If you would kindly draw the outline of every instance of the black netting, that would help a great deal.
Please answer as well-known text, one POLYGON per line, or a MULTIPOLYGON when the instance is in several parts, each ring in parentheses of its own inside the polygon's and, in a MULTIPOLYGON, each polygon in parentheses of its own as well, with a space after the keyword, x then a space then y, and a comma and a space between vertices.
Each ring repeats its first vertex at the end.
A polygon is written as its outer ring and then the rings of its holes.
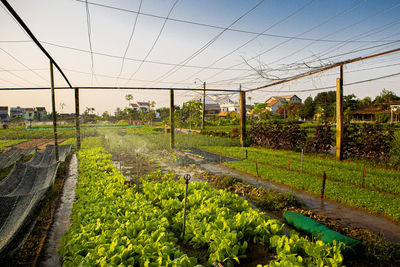
POLYGON ((14 147, 9 150, 0 154, 0 169, 6 168, 12 165, 23 157, 33 153, 36 149, 34 148, 22 149, 14 148, 14 147))
MULTIPOLYGON (((15 249, 16 243, 14 239, 23 232, 26 227, 31 221, 35 209, 44 195, 54 183, 58 165, 55 158, 54 146, 48 145, 43 152, 38 152, 33 156, 31 160, 25 163, 17 162, 8 176, 0 182, 0 253, 1 257, 7 257, 8 251, 15 249)), ((71 149, 71 145, 59 146, 59 158, 60 162, 64 161, 71 149)))

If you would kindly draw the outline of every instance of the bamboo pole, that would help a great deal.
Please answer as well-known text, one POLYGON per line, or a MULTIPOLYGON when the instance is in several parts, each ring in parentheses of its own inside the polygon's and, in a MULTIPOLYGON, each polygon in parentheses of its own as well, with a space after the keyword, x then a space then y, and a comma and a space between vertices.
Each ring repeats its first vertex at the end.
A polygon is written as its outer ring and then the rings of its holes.
POLYGON ((340 78, 337 78, 336 83, 336 159, 341 161, 343 158, 343 128, 343 95, 343 65, 341 65, 340 68, 340 78))

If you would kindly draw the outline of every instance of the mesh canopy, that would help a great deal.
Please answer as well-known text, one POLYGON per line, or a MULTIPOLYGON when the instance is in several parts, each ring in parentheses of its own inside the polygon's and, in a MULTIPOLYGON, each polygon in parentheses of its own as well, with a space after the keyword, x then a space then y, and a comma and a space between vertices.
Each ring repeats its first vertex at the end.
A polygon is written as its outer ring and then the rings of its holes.
POLYGON ((0 169, 3 169, 8 167, 12 165, 23 157, 33 153, 37 149, 33 148, 24 149, 14 148, 14 147, 9 150, 8 151, 1 154, 0 155, 0 169))
MULTIPOLYGON (((23 228, 31 222, 31 217, 38 206, 42 198, 53 184, 54 182, 58 166, 55 159, 54 146, 49 145, 43 152, 37 152, 31 160, 26 163, 16 162, 15 166, 8 176, 0 182, 0 256, 3 258, 8 256, 9 251, 14 250, 14 246, 18 246, 19 242, 12 241, 19 235, 24 232, 23 228)), ((60 162, 64 161, 71 149, 71 145, 59 146, 60 162)))

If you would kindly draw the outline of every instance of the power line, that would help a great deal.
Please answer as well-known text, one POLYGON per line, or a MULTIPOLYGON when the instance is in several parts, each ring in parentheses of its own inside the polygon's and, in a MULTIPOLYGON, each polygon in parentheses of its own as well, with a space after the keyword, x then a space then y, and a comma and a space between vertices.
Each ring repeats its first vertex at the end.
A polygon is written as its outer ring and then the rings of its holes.
POLYGON ((91 63, 92 79, 91 81, 93 85, 94 67, 94 63, 93 52, 91 38, 91 30, 90 13, 89 8, 87 0, 86 1, 85 5, 86 9, 86 17, 88 38, 90 51, 91 59, 91 63))
MULTIPOLYGON (((364 80, 349 83, 342 85, 345 86, 349 86, 364 83, 378 80, 392 77, 400 75, 400 71, 399 73, 396 73, 388 75, 378 77, 364 80)), ((326 87, 324 87, 309 89, 297 90, 283 91, 279 91, 282 92, 303 92, 318 91, 323 90, 336 88, 336 86, 330 86, 326 87)), ((277 91, 275 91, 259 90, 263 92, 268 92, 273 93, 277 91)))
POLYGON ((206 69, 214 65, 218 62, 234 53, 235 52, 242 48, 262 35, 276 26, 282 23, 292 17, 296 15, 303 10, 311 5, 317 1, 313 0, 308 3, 290 14, 286 17, 270 26, 263 31, 263 32, 258 34, 249 40, 233 50, 218 59, 211 64, 206 67, 205 67, 193 74, 189 77, 184 80, 187 80, 197 75, 206 69))
MULTIPOLYGON (((342 28, 334 32, 324 36, 324 38, 325 38, 331 35, 336 34, 344 30, 346 30, 370 19, 381 15, 386 12, 394 8, 397 8, 400 4, 399 2, 398 4, 391 6, 391 7, 384 10, 378 12, 373 15, 358 21, 357 22, 342 28)), ((266 50, 248 59, 248 61, 253 60, 259 57, 281 45, 291 40, 292 39, 289 39, 278 44, 269 49, 266 50)), ((321 26, 327 22, 324 22, 300 34, 296 35, 296 36, 300 36, 308 32, 321 26)), ((221 69, 221 71, 207 78, 208 79, 215 77, 215 76, 220 74, 225 71, 221 69)), ((246 63, 241 62, 243 63, 240 63, 229 66, 229 68, 240 66, 246 63)))
MULTIPOLYGON (((48 45, 66 49, 68 49, 80 52, 86 53, 90 53, 90 51, 83 49, 53 43, 44 41, 42 41, 43 44, 47 44, 48 45)), ((93 54, 96 55, 104 56, 112 58, 121 59, 123 58, 120 56, 104 53, 97 52, 93 51, 93 54)), ((175 66, 178 64, 165 62, 155 61, 151 61, 147 60, 146 63, 163 65, 170 66, 175 66)), ((190 68, 202 68, 205 66, 189 65, 177 65, 180 66, 190 68)), ((124 59, 137 62, 141 62, 143 60, 139 59, 136 59, 127 57, 124 59)), ((234 68, 236 69, 229 69, 227 70, 235 71, 239 71, 248 70, 246 69, 234 68)), ((223 69, 227 69, 225 68, 219 67, 221 68, 215 67, 210 69, 220 70, 223 69)))
MULTIPOLYGON (((122 62, 119 74, 118 75, 118 79, 117 77, 116 83, 117 85, 118 80, 122 73, 127 52, 128 52, 131 42, 132 39, 136 28, 137 22, 139 15, 139 13, 138 13, 135 18, 133 27, 128 43, 124 53, 124 55, 122 59, 122 62)), ((142 5, 142 0, 140 0, 139 8, 138 11, 140 12, 142 5)), ((87 4, 87 1, 86 2, 87 4)))
MULTIPOLYGON (((88 1, 88 4, 104 8, 116 10, 126 12, 137 14, 144 16, 161 19, 165 19, 176 22, 200 26, 217 29, 225 29, 225 27, 203 23, 196 22, 192 21, 173 18, 146 13, 113 6, 102 4, 91 2, 88 1)), ((269 34, 245 30, 231 28, 226 31, 229 31, 248 34, 255 35, 259 35, 278 38, 289 39, 304 40, 308 41, 327 42, 333 42, 333 43, 337 42, 340 43, 345 41, 341 40, 325 39, 326 40, 312 38, 308 38, 289 36, 273 34, 269 34)), ((370 41, 354 41, 357 43, 370 42, 370 41)), ((76 0, 74 1, 85 3, 85 0, 76 0)), ((381 42, 379 41, 371 41, 373 42, 381 42)))
POLYGON ((165 27, 167 21, 169 17, 179 0, 176 0, 169 12, 166 19, 165 19, 161 28, 158 34, 158 35, 153 43, 153 44, 148 52, 144 58, 140 63, 138 67, 134 73, 133 72, 126 83, 127 84, 132 78, 140 69, 143 64, 147 59, 153 50, 157 43, 165 27))
MULTIPOLYGON (((214 37, 207 43, 202 47, 195 52, 184 60, 179 63, 185 65, 200 54, 205 50, 212 44, 230 28, 244 17, 252 12, 265 2, 265 0, 261 0, 263 1, 258 2, 255 6, 235 20, 227 27, 224 29, 214 37)), ((176 72, 180 69, 183 67, 181 67, 175 66, 164 74, 155 80, 156 81, 163 80, 176 72)))
POLYGON ((48 80, 43 77, 35 71, 27 66, 15 57, 2 48, 0 46, 0 50, 7 54, 10 57, 23 66, 28 70, 30 71, 43 80, 47 82, 49 82, 48 80))
POLYGON ((398 49, 395 49, 376 54, 370 55, 371 56, 360 57, 340 62, 335 63, 324 67, 304 73, 299 74, 291 77, 286 78, 280 81, 269 84, 259 87, 247 90, 246 92, 249 92, 269 87, 281 84, 309 76, 316 74, 320 72, 335 68, 340 66, 364 60, 393 53, 398 52, 400 51, 400 48, 396 48, 398 49))

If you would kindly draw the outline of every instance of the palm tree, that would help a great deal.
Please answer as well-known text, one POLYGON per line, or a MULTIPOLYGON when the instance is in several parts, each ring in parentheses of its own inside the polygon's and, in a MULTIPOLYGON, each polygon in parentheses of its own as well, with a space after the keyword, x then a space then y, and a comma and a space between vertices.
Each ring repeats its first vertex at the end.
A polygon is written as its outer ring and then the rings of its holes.
POLYGON ((128 101, 128 105, 130 108, 130 101, 133 100, 133 95, 132 94, 129 94, 125 95, 125 99, 128 101))
POLYGON ((61 113, 63 113, 63 109, 66 105, 66 104, 62 102, 60 103, 61 113))
POLYGON ((152 109, 155 107, 156 102, 155 101, 151 101, 149 105, 151 110, 152 109))
POLYGON ((247 97, 249 101, 249 105, 251 106, 251 101, 252 97, 250 96, 247 97))

